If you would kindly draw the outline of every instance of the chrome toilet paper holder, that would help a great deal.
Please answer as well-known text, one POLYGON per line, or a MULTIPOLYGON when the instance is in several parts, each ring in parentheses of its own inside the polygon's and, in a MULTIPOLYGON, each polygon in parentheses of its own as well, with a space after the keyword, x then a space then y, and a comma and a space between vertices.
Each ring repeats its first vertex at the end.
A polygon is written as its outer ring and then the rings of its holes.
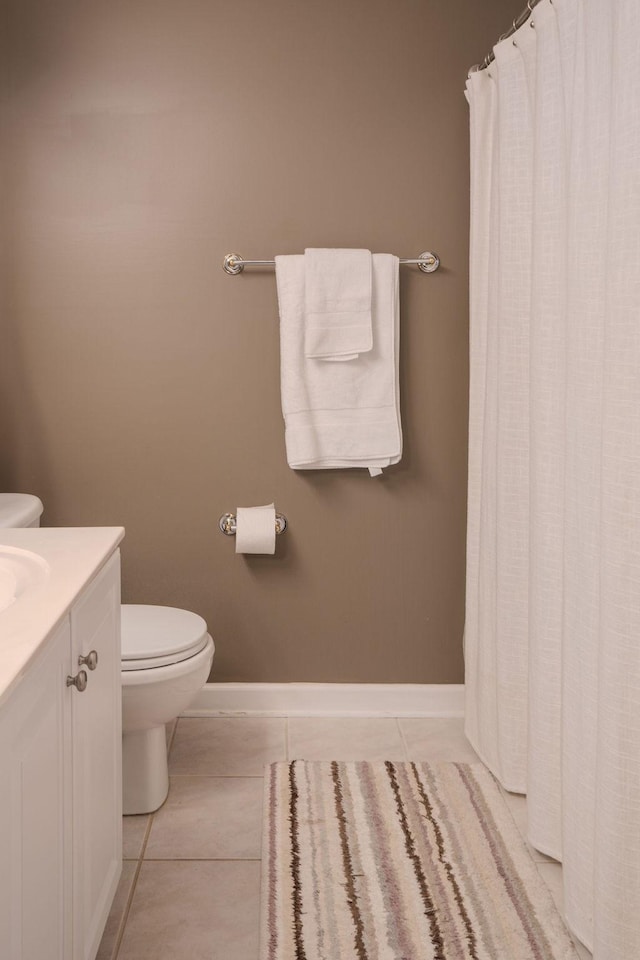
MULTIPOLYGON (((229 536, 235 536, 237 528, 237 519, 235 514, 231 513, 225 513, 219 519, 219 528, 224 535, 229 536)), ((281 514, 276 514, 275 523, 275 531, 277 535, 284 533, 287 528, 287 520, 285 516, 281 514)))

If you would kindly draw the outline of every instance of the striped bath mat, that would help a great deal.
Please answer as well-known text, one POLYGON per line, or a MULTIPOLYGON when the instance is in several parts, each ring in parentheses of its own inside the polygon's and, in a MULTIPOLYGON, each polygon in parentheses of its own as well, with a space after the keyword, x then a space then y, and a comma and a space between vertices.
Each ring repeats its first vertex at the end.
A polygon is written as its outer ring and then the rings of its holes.
POLYGON ((577 960, 573 944, 491 774, 481 764, 373 762, 308 762, 276 763, 267 769, 264 835, 261 960, 577 960))

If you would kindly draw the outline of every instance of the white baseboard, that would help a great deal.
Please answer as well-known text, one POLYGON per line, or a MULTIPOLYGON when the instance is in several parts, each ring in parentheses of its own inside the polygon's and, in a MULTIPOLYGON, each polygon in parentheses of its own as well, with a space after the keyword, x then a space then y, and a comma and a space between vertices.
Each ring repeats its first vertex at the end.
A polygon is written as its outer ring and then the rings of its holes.
POLYGON ((186 717, 246 716, 385 717, 462 717, 464 713, 464 686, 451 684, 382 684, 320 683, 207 683, 189 708, 180 715, 186 717))

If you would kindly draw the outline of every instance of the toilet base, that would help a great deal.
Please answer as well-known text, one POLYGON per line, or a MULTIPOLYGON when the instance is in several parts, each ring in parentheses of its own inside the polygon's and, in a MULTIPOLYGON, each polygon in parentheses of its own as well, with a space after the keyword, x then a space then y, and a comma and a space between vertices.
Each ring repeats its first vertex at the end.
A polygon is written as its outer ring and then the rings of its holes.
POLYGON ((150 728, 123 733, 122 742, 123 786, 123 815, 129 815, 151 813, 159 808, 164 802, 168 794, 169 784, 165 725, 161 724, 150 728))

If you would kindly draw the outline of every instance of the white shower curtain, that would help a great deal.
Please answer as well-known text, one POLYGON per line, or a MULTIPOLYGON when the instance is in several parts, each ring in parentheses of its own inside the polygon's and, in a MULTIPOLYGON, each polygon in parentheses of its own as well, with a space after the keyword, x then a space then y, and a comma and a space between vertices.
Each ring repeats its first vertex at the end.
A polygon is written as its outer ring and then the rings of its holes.
POLYGON ((467 735, 481 757, 508 790, 528 793, 529 839, 536 848, 563 862, 566 918, 597 960, 638 960, 640 953, 640 0, 541 0, 528 23, 495 47, 495 63, 470 75, 467 88, 471 117, 471 354, 467 607, 465 637, 467 735))

